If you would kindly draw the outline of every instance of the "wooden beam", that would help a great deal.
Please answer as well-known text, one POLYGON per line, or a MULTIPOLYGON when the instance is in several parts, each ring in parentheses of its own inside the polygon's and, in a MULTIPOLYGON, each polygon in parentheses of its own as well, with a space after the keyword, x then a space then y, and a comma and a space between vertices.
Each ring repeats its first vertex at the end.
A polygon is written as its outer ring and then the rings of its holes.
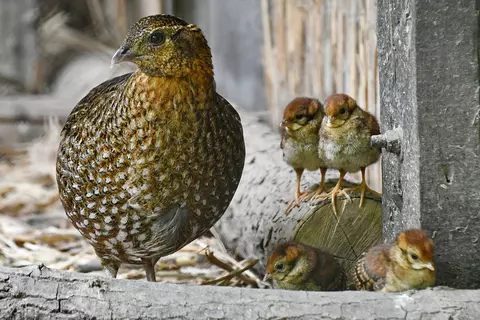
POLYGON ((480 143, 479 68, 478 54, 479 38, 479 13, 475 6, 475 0, 460 1, 378 0, 378 46, 382 132, 400 127, 404 133, 401 154, 383 153, 383 200, 384 230, 387 238, 392 239, 402 230, 413 227, 423 227, 434 239, 438 271, 437 284, 461 288, 480 288, 480 143))
POLYGON ((391 294, 368 292, 312 292, 239 288, 210 286, 197 286, 153 283, 140 280, 119 280, 49 269, 43 266, 32 266, 19 269, 7 268, 0 268, 0 318, 5 319, 44 319, 205 319, 321 319, 418 319, 422 318, 451 319, 478 319, 480 315, 480 291, 466 290, 434 290, 412 291, 400 294, 391 294))

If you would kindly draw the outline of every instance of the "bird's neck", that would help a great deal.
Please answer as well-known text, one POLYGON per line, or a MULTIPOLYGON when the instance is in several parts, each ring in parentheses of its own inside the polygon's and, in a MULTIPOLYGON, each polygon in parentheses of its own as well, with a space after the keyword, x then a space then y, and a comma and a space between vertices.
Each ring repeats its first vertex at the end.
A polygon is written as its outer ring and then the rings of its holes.
POLYGON ((215 93, 215 84, 213 76, 213 71, 210 73, 200 70, 189 73, 189 76, 176 77, 164 76, 157 77, 148 75, 138 69, 132 74, 128 88, 127 96, 132 98, 137 102, 145 102, 154 103, 155 101, 170 102, 175 105, 177 100, 182 101, 189 100, 189 98, 194 99, 197 107, 206 106, 202 102, 207 101, 211 101, 215 93))

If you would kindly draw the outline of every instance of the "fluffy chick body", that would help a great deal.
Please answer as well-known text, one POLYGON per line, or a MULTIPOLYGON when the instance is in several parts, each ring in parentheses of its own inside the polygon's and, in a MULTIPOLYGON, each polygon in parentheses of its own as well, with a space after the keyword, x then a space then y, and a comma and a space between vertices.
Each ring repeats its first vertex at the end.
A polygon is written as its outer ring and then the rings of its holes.
POLYGON ((274 287, 280 289, 314 291, 337 291, 346 289, 346 276, 343 270, 336 260, 334 256, 324 251, 307 245, 295 242, 289 242, 278 245, 270 256, 267 265, 265 279, 273 279, 274 287))
MULTIPOLYGON (((323 120, 319 133, 318 156, 325 164, 329 168, 340 170, 351 173, 357 172, 362 168, 364 168, 379 160, 380 150, 370 145, 370 137, 380 133, 379 126, 374 116, 360 108, 355 101, 346 95, 335 95, 326 100, 325 106, 327 115, 323 120), (331 119, 328 114, 330 105, 335 103, 345 105, 345 117, 342 124, 338 126, 331 124, 340 119, 331 119)), ((334 117, 342 118, 344 116, 336 114, 334 117)))
POLYGON ((321 168, 321 184, 320 189, 323 189, 326 169, 323 162, 318 156, 318 133, 324 114, 323 105, 316 99, 301 97, 297 97, 290 102, 286 107, 284 111, 283 119, 280 125, 282 136, 280 145, 283 152, 284 161, 292 167, 293 167, 296 173, 296 188, 295 197, 288 205, 286 211, 287 214, 294 205, 298 205, 301 198, 306 195, 301 190, 301 178, 304 170, 314 171, 321 168))
POLYGON ((357 263, 353 271, 353 279, 358 290, 380 291, 387 292, 399 292, 414 289, 423 289, 434 285, 436 277, 435 265, 433 259, 433 241, 421 230, 409 230, 400 234, 395 243, 391 245, 382 244, 374 247, 367 251, 357 263))

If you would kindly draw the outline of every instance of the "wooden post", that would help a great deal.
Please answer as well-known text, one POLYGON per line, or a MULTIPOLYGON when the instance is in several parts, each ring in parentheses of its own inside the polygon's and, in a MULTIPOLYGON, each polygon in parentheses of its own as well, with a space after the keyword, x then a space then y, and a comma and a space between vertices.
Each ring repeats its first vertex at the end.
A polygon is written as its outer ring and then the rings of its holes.
POLYGON ((401 154, 383 153, 383 195, 384 237, 391 239, 402 230, 413 227, 422 227, 434 238, 436 258, 438 270, 437 285, 446 285, 459 288, 480 288, 480 139, 479 74, 478 48, 479 42, 479 15, 474 0, 457 1, 379 0, 377 32, 379 62, 381 114, 382 131, 400 127, 404 133, 401 154))
POLYGON ((0 2, 0 41, 2 44, 0 47, 0 93, 8 94, 19 92, 37 93, 43 89, 44 83, 42 57, 35 27, 35 23, 38 5, 36 0, 6 0, 0 2))

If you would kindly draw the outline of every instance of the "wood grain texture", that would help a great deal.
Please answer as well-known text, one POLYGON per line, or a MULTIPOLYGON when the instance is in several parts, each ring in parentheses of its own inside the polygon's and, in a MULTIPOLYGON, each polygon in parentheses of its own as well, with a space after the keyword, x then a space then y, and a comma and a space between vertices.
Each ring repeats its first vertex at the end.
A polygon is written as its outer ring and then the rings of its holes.
POLYGON ((478 319, 480 315, 480 290, 466 290, 434 289, 407 292, 402 294, 391 294, 368 292, 313 292, 255 289, 207 286, 195 286, 151 283, 141 280, 115 280, 49 269, 43 266, 33 266, 18 269, 0 267, 0 319, 147 319, 250 319, 380 319, 478 319))

